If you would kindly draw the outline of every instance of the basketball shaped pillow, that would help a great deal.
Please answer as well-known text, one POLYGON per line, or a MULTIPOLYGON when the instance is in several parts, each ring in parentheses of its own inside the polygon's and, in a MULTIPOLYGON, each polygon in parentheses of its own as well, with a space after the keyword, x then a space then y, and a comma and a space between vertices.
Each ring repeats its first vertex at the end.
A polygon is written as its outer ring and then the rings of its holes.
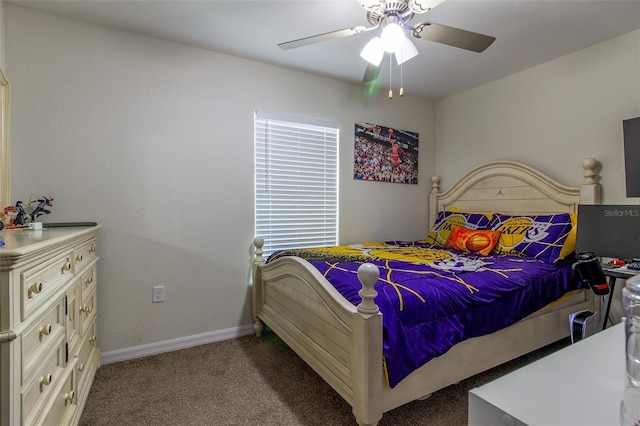
POLYGON ((454 226, 444 247, 464 252, 478 254, 484 256, 488 255, 497 243, 500 237, 501 231, 479 230, 473 230, 458 226, 454 226))
POLYGON ((473 232, 469 237, 465 243, 466 248, 471 252, 479 252, 491 245, 491 240, 488 235, 484 232, 473 232))

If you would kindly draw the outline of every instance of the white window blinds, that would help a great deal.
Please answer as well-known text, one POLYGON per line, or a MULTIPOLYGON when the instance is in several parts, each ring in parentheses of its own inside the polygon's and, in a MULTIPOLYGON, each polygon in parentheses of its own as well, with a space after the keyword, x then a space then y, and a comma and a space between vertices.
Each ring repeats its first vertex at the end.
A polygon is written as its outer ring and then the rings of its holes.
POLYGON ((337 245, 338 209, 338 129, 336 125, 295 117, 257 113, 255 119, 255 235, 265 239, 264 251, 267 256, 277 250, 288 248, 337 245))

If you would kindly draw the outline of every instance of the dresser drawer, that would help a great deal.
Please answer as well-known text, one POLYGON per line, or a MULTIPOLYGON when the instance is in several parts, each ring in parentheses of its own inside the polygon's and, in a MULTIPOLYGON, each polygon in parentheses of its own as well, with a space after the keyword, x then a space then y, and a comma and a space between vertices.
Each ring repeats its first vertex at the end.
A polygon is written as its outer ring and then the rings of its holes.
POLYGON ((81 282, 82 293, 83 299, 83 303, 86 303, 90 294, 95 293, 97 285, 97 263, 94 262, 89 268, 82 273, 81 282))
POLYGON ((50 395, 63 378, 62 374, 65 370, 65 347, 64 340, 61 338, 59 343, 53 351, 42 357, 33 374, 25 383, 22 389, 21 398, 23 424, 28 425, 34 424, 36 419, 41 416, 41 413, 50 395))
POLYGON ((47 404, 40 420, 35 423, 38 425, 46 426, 65 425, 69 424, 68 419, 72 414, 75 407, 75 403, 77 396, 74 385, 74 368, 69 368, 65 373, 62 384, 54 393, 47 404))
POLYGON ((94 261, 98 259, 96 247, 96 239, 94 238, 85 243, 80 245, 75 248, 75 272, 79 273, 94 261))
POLYGON ((67 277, 72 277, 72 250, 68 250, 38 265, 20 272, 20 276, 22 312, 22 321, 24 321, 36 310, 49 299, 58 290, 67 282, 67 277))
POLYGON ((41 316, 34 321, 32 326, 21 335, 22 355, 22 365, 23 377, 28 378, 31 372, 40 365, 40 359, 45 352, 50 352, 52 347, 59 343, 61 339, 61 334, 65 335, 65 301, 62 296, 52 307, 41 316))
POLYGON ((92 379, 95 370, 99 361, 99 355, 97 349, 97 342, 96 338, 97 334, 96 323, 94 320, 88 327, 88 331, 84 338, 77 357, 76 371, 77 377, 77 388, 79 391, 83 391, 87 385, 87 381, 92 379))
POLYGON ((83 293, 83 302, 79 309, 80 321, 81 328, 80 329, 80 335, 83 336, 87 334, 90 325, 95 319, 97 311, 97 292, 95 291, 85 296, 83 293))

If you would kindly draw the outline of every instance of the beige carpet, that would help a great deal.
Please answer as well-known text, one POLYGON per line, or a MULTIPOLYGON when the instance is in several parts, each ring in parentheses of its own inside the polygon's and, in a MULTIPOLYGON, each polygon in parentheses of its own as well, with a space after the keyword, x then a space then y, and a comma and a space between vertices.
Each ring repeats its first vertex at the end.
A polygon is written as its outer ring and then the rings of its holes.
MULTIPOLYGON (((268 332, 262 337, 249 336, 129 361, 102 366, 98 371, 80 422, 80 426, 125 425, 244 425, 350 425, 356 425, 350 406, 273 333, 268 332)), ((379 426, 400 425, 467 425, 467 390, 481 385, 568 344, 565 340, 526 356, 437 392, 429 399, 410 403, 384 414, 379 426)))

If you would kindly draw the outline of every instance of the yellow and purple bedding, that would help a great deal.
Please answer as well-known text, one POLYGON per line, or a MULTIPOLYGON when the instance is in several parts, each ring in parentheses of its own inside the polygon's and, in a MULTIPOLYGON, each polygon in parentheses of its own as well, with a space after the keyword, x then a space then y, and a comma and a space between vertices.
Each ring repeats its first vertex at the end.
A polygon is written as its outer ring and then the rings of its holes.
POLYGON ((377 297, 375 301, 383 315, 384 336, 383 351, 389 384, 392 388, 413 371, 432 359, 445 353, 454 345, 466 339, 491 333, 514 323, 559 298, 567 292, 582 286, 574 276, 570 260, 562 260, 552 264, 535 258, 509 254, 491 254, 484 256, 433 246, 424 241, 403 242, 402 241, 366 243, 358 245, 288 250, 273 253, 268 262, 283 256, 296 256, 304 258, 320 271, 331 284, 352 304, 357 305, 362 301, 358 293, 362 287, 357 278, 357 269, 364 261, 376 265, 380 271, 380 278, 376 285, 377 297))

